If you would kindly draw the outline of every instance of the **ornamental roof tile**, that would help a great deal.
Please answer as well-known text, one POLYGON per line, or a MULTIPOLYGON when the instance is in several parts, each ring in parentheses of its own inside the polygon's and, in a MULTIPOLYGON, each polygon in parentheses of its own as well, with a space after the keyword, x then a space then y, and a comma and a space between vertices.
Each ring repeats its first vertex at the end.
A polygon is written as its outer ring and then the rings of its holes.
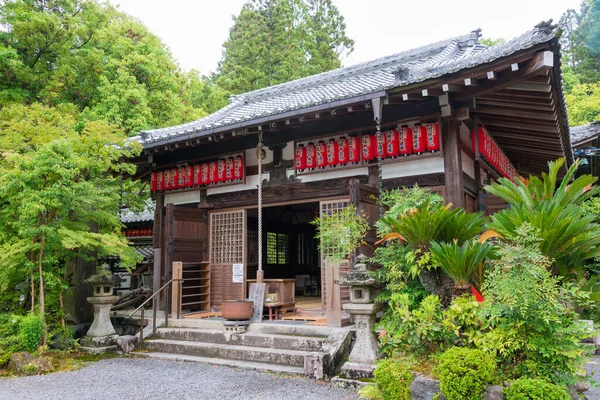
POLYGON ((540 43, 549 41, 555 37, 555 27, 549 21, 538 24, 533 29, 510 41, 491 47, 479 44, 480 30, 476 30, 464 35, 370 61, 315 75, 236 96, 230 97, 230 104, 214 113, 196 121, 172 127, 143 131, 135 138, 148 148, 172 141, 211 135, 225 127, 229 129, 238 129, 251 124, 253 120, 260 118, 276 118, 282 114, 295 111, 299 112, 310 107, 323 105, 340 100, 363 96, 374 95, 381 91, 400 87, 424 81, 483 64, 489 63, 540 43))

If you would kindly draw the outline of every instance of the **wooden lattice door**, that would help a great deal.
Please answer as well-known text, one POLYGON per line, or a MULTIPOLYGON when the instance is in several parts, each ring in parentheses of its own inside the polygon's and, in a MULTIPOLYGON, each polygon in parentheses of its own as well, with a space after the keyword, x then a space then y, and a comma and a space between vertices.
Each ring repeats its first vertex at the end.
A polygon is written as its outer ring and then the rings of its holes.
MULTIPOLYGON (((340 265, 334 265, 324 260, 329 250, 321 245, 321 282, 322 304, 325 310, 327 317, 329 326, 341 326, 342 322, 342 317, 341 304, 349 299, 348 290, 341 291, 339 286, 334 284, 334 280, 338 277, 344 275, 349 272, 349 265, 346 260, 340 265)), ((332 215, 341 210, 349 206, 350 202, 349 199, 340 199, 342 200, 324 201, 320 202, 320 215, 332 215)))
POLYGON ((246 244, 247 218, 245 209, 234 211, 211 212, 209 217, 210 223, 210 244, 211 286, 211 305, 220 308, 224 300, 240 300, 245 298, 246 264, 246 244), (240 266, 243 276, 233 272, 239 272, 239 268, 234 269, 234 265, 240 266))

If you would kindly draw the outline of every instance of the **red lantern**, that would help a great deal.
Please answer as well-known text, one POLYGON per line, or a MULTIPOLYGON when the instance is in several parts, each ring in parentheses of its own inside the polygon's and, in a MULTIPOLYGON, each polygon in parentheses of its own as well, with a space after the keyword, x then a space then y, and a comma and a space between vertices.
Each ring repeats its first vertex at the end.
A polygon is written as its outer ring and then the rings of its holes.
POLYGON ((391 130, 385 133, 386 143, 386 150, 385 154, 387 157, 396 158, 400 154, 399 141, 399 132, 395 130, 391 130))
POLYGON ((165 189, 164 186, 164 172, 162 171, 158 171, 157 174, 157 191, 162 191, 165 189))
POLYGON ((237 155, 235 158, 234 169, 234 176, 235 180, 240 181, 242 181, 244 176, 244 161, 241 155, 237 155))
POLYGON ((200 164, 196 164, 198 165, 194 165, 193 170, 193 185, 197 186, 202 184, 202 165, 200 164))
MULTIPOLYGON (((492 155, 492 142, 490 137, 486 130, 482 127, 479 127, 477 134, 478 136, 479 153, 489 162, 490 162, 492 155)), ((471 136, 472 142, 472 148, 475 152, 475 134, 472 130, 471 136)))
POLYGON ((171 170, 167 170, 163 172, 164 185, 164 189, 167 190, 172 189, 171 183, 172 177, 171 178, 172 173, 171 170))
POLYGON ((157 187, 157 174, 156 172, 152 172, 151 175, 151 192, 155 192, 158 190, 157 187))
POLYGON ((323 141, 319 141, 317 145, 316 152, 316 164, 319 169, 324 169, 327 165, 327 146, 325 142, 323 141))
POLYGON ((386 156, 386 135, 382 133, 380 133, 375 135, 376 147, 376 158, 385 158, 386 156))
POLYGON ((307 167, 307 150, 302 143, 296 148, 295 153, 295 165, 296 171, 301 172, 303 172, 307 167))
POLYGON ((228 182, 232 182, 234 179, 234 158, 229 156, 226 160, 226 170, 225 174, 227 183, 228 182))
POLYGON ((221 157, 218 161, 217 166, 217 174, 218 182, 225 182, 226 180, 226 159, 221 157))
POLYGON ((340 165, 344 166, 348 164, 349 160, 349 144, 347 138, 343 136, 339 139, 338 146, 338 160, 340 165))
POLYGON ((405 157, 413 153, 413 131, 406 126, 402 126, 399 135, 399 154, 405 157))
POLYGON ((425 126, 427 133, 427 150, 433 153, 439 151, 440 145, 439 131, 439 127, 438 123, 430 123, 425 126))
POLYGON ((311 171, 315 169, 316 165, 316 149, 314 143, 310 142, 309 142, 306 148, 306 169, 307 169, 311 171))
POLYGON ((171 180, 170 185, 171 189, 174 189, 179 188, 179 169, 172 169, 171 172, 171 180))
POLYGON ((179 175, 180 187, 191 187, 193 184, 193 167, 189 166, 184 167, 180 168, 179 175))
POLYGON ((361 155, 361 139, 358 137, 351 137, 349 140, 349 159, 352 164, 355 165, 360 163, 361 155))
POLYGON ((327 165, 329 165, 331 169, 332 168, 336 166, 338 164, 339 160, 339 147, 337 142, 333 138, 329 140, 327 147, 327 165))
POLYGON ((208 163, 204 163, 201 167, 201 184, 203 185, 207 185, 211 183, 210 176, 210 164, 208 163))
POLYGON ((369 161, 374 159, 376 154, 376 149, 377 145, 375 136, 371 134, 367 134, 362 136, 362 154, 363 160, 369 161))
POLYGON ((215 161, 213 161, 209 163, 209 184, 215 184, 218 182, 217 167, 217 162, 215 161))
POLYGON ((413 152, 419 155, 425 152, 427 148, 427 129, 423 126, 417 123, 413 128, 413 152))

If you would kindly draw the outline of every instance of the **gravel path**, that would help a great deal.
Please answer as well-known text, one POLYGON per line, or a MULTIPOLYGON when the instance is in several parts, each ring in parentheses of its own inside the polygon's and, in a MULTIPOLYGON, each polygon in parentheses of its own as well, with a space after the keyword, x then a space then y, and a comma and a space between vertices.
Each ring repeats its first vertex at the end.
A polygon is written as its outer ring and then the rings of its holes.
MULTIPOLYGON (((590 363, 585 368, 588 374, 592 374, 594 381, 598 384, 600 384, 600 355, 594 355, 590 363)), ((589 390, 584 393, 588 400, 600 400, 600 388, 591 387, 589 390)))
POLYGON ((19 378, 0 378, 0 400, 54 400, 75 400, 98 399, 106 400, 153 399, 232 399, 275 399, 279 400, 294 399, 357 399, 356 394, 350 391, 334 388, 330 384, 307 379, 286 377, 268 373, 195 363, 138 358, 114 358, 100 361, 77 371, 19 378))

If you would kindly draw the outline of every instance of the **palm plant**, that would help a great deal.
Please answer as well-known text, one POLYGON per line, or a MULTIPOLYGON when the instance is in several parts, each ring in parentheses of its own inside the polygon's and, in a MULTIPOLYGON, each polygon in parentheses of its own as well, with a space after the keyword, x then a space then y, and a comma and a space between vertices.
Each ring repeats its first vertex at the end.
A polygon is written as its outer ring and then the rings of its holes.
POLYGON ((456 240, 449 243, 445 242, 440 243, 436 242, 431 243, 430 251, 432 254, 434 262, 454 281, 455 285, 453 296, 456 297, 469 292, 475 275, 479 275, 480 281, 483 274, 483 266, 488 258, 492 255, 493 247, 490 243, 470 240, 464 242, 461 246, 456 240))
POLYGON ((511 207, 495 214, 489 226, 491 231, 509 241, 516 237, 516 230, 526 222, 536 228, 542 240, 540 248, 543 254, 553 261, 553 273, 564 276, 582 276, 584 261, 596 256, 600 253, 600 244, 599 225, 594 222, 594 216, 587 213, 582 206, 583 202, 600 192, 600 187, 591 187, 597 178, 587 175, 581 176, 571 182, 577 168, 577 162, 570 167, 557 188, 559 171, 565 162, 564 158, 549 163, 549 173, 543 173, 541 178, 535 177, 514 183, 502 177, 497 183, 485 187, 485 191, 504 199, 511 207))

